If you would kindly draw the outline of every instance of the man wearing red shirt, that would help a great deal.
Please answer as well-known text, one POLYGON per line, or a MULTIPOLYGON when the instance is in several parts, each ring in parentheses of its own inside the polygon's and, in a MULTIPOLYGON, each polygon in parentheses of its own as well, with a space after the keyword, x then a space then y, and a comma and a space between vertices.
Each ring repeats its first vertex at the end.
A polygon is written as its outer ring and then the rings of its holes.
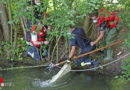
MULTIPOLYGON (((93 23, 98 23, 98 27, 100 31, 100 35, 99 36, 96 40, 91 42, 91 44, 92 46, 96 44, 98 42, 104 37, 105 44, 107 45, 113 42, 114 42, 115 38, 116 37, 118 32, 117 33, 117 29, 116 26, 119 20, 119 17, 115 15, 117 14, 115 13, 111 13, 111 12, 106 10, 100 9, 98 14, 98 11, 94 11, 96 12, 92 13, 92 17, 93 23), (101 15, 98 15, 99 14, 101 15)), ((112 59, 113 52, 111 48, 111 47, 107 49, 107 56, 103 59, 106 60, 112 60, 113 58, 112 59)))

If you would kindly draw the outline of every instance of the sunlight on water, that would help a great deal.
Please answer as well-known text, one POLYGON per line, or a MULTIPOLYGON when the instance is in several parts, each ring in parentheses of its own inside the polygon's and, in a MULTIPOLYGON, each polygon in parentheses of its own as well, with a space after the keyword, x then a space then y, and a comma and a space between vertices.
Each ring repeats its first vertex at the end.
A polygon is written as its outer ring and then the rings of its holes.
POLYGON ((41 86, 39 87, 49 87, 50 86, 49 81, 51 80, 42 81, 39 79, 38 78, 34 79, 34 81, 32 83, 33 86, 37 87, 41 86))
POLYGON ((49 82, 54 78, 55 78, 55 74, 52 78, 52 79, 47 80, 43 81, 40 80, 42 79, 35 78, 33 82, 32 83, 33 86, 36 87, 46 88, 49 87, 56 88, 56 89, 68 86, 67 83, 72 79, 68 77, 71 75, 68 73, 67 75, 62 78, 59 78, 56 82, 52 83, 49 82))
POLYGON ((47 80, 47 81, 40 82, 40 87, 46 87, 50 86, 49 81, 51 80, 47 80))

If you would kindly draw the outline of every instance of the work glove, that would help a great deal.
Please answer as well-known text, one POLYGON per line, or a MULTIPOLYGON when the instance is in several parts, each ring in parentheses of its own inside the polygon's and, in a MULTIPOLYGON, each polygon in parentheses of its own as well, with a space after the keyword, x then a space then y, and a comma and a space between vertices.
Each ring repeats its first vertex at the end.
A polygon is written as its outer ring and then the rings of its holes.
POLYGON ((81 66, 85 66, 85 63, 83 62, 81 62, 81 66))
POLYGON ((68 64, 71 62, 71 58, 68 58, 66 61, 67 65, 68 64))

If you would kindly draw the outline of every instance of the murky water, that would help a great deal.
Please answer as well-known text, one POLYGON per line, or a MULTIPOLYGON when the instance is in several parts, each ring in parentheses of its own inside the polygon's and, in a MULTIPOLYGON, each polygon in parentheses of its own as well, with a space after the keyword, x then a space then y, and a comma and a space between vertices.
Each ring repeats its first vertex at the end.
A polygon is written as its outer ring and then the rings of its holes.
POLYGON ((65 77, 59 80, 55 83, 50 85, 48 82, 52 77, 52 76, 56 74, 58 70, 55 70, 49 74, 47 71, 42 68, 39 68, 35 69, 26 69, 18 70, 4 71, 0 71, 0 77, 2 77, 4 79, 5 87, 0 88, 0 89, 5 90, 130 90, 130 82, 125 83, 117 80, 115 79, 113 79, 113 77, 101 75, 95 74, 88 75, 87 73, 74 73, 70 72, 69 74, 65 75, 65 77), (120 82, 122 83, 119 83, 120 82))

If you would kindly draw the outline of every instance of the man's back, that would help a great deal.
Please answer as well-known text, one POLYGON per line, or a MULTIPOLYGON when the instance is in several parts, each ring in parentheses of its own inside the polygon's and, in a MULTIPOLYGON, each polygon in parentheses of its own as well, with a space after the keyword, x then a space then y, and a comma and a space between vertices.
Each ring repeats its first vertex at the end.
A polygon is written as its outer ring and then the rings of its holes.
POLYGON ((87 44, 89 44, 90 40, 90 39, 87 40, 86 36, 82 28, 75 28, 75 30, 71 33, 74 34, 74 38, 70 39, 70 42, 71 46, 77 46, 81 48, 82 49, 86 48, 87 44), (85 38, 86 38, 86 39, 85 40, 85 38))

